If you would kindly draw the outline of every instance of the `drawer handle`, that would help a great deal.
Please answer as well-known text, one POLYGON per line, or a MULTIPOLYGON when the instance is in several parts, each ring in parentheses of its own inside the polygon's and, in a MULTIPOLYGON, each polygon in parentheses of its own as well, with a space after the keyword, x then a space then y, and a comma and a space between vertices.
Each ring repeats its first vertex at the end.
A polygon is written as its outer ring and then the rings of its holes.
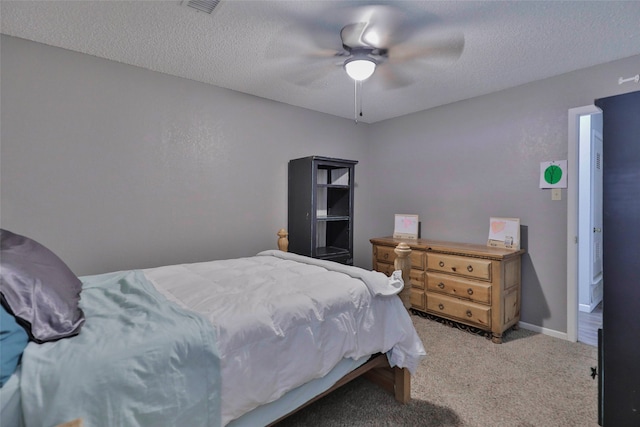
POLYGON ((440 310, 443 310, 444 309, 444 305, 440 303, 439 306, 438 306, 440 310))
POLYGON ((444 289, 445 286, 444 283, 440 282, 437 286, 441 289, 444 289))
POLYGON ((440 261, 439 264, 440 267, 444 267, 445 263, 442 261, 440 261))
POLYGON ((386 252, 383 257, 386 261, 387 260, 389 256, 388 252, 387 254, 386 252))
POLYGON ((468 265, 467 267, 467 271, 469 272, 473 272, 473 267, 472 265, 468 265))
POLYGON ((471 318, 472 316, 472 312, 469 310, 467 310, 466 313, 467 317, 471 318))
POLYGON ((473 293, 474 293, 472 288, 469 288, 467 291, 468 295, 473 295, 473 293))

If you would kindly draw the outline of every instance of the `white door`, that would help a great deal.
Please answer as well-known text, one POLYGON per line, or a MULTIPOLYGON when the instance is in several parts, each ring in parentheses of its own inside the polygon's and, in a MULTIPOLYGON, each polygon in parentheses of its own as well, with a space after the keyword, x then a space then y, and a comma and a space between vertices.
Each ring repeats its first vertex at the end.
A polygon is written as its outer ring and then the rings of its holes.
POLYGON ((591 313, 602 299, 602 189, 603 184, 602 171, 603 162, 602 153, 602 113, 580 116, 579 161, 578 185, 579 189, 578 206, 578 283, 579 311, 591 313))
MULTIPOLYGON (((591 301, 585 302, 582 297, 589 294, 592 275, 591 237, 593 230, 591 223, 591 135, 595 128, 602 136, 602 111, 594 105, 588 105, 583 107, 571 108, 568 113, 568 158, 569 162, 568 173, 567 206, 567 340, 575 342, 578 338, 578 312, 583 311, 591 311, 591 301)), ((601 200, 601 195, 596 197, 601 200)))
POLYGON ((591 214, 590 228, 591 232, 590 244, 591 250, 590 257, 591 261, 590 269, 591 285, 590 287, 592 308, 600 302, 602 298, 602 270, 603 266, 602 249, 602 225, 603 221, 602 206, 603 182, 602 163, 603 165, 602 150, 603 143, 601 131, 592 128, 591 135, 591 214))

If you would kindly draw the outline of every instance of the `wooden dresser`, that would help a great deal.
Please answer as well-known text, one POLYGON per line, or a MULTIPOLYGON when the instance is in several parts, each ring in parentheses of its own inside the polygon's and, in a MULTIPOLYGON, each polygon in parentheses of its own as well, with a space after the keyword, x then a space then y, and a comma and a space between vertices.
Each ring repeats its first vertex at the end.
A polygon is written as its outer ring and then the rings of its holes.
POLYGON ((501 343, 503 333, 511 327, 516 327, 520 317, 521 281, 521 255, 526 251, 488 247, 483 245, 437 241, 422 239, 413 240, 386 237, 369 239, 373 246, 373 269, 390 275, 394 268, 393 262, 396 256, 393 249, 401 242, 407 243, 412 250, 410 279, 411 283, 410 296, 412 309, 461 324, 470 326, 489 333, 494 343, 501 343))

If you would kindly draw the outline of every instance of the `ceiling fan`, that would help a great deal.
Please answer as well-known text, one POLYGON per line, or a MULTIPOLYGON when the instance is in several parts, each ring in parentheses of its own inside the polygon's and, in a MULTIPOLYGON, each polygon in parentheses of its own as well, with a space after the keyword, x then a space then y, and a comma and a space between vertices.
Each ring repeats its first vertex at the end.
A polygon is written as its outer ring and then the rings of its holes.
POLYGON ((394 88, 409 85, 422 75, 413 65, 417 65, 423 68, 442 67, 454 63, 462 54, 466 42, 461 32, 444 27, 436 16, 425 11, 410 9, 405 2, 404 6, 381 4, 335 8, 329 18, 319 19, 317 15, 312 18, 295 16, 295 20, 303 24, 284 33, 277 43, 286 46, 286 57, 297 57, 301 60, 300 69, 304 68, 316 70, 312 79, 299 78, 300 85, 305 85, 324 76, 319 71, 324 67, 325 74, 330 73, 335 65, 342 66, 354 80, 363 81, 373 75, 378 67, 382 73, 379 79, 385 88, 394 88), (354 70, 366 70, 359 73, 354 70), (320 61, 327 59, 329 63, 320 61))
POLYGON ((285 49, 282 55, 295 61, 287 74, 294 83, 303 86, 311 86, 342 67, 348 76, 355 82, 356 104, 358 103, 358 87, 366 80, 383 89, 394 89, 407 86, 424 77, 426 69, 449 65, 458 60, 464 50, 465 40, 463 33, 444 27, 436 16, 425 11, 409 9, 411 2, 402 5, 382 4, 359 5, 334 8, 326 19, 319 19, 317 15, 310 17, 296 17, 295 21, 303 24, 288 30, 277 43, 285 49))

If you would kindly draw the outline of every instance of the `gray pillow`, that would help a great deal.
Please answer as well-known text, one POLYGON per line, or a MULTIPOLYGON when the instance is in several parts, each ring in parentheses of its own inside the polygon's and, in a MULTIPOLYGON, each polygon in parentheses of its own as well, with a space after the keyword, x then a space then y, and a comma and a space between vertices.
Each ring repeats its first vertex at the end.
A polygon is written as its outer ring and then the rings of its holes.
POLYGON ((0 228, 0 291, 2 304, 26 330, 32 340, 38 343, 53 341, 78 334, 84 322, 84 312, 78 307, 82 283, 61 259, 44 246, 33 240, 0 228))

